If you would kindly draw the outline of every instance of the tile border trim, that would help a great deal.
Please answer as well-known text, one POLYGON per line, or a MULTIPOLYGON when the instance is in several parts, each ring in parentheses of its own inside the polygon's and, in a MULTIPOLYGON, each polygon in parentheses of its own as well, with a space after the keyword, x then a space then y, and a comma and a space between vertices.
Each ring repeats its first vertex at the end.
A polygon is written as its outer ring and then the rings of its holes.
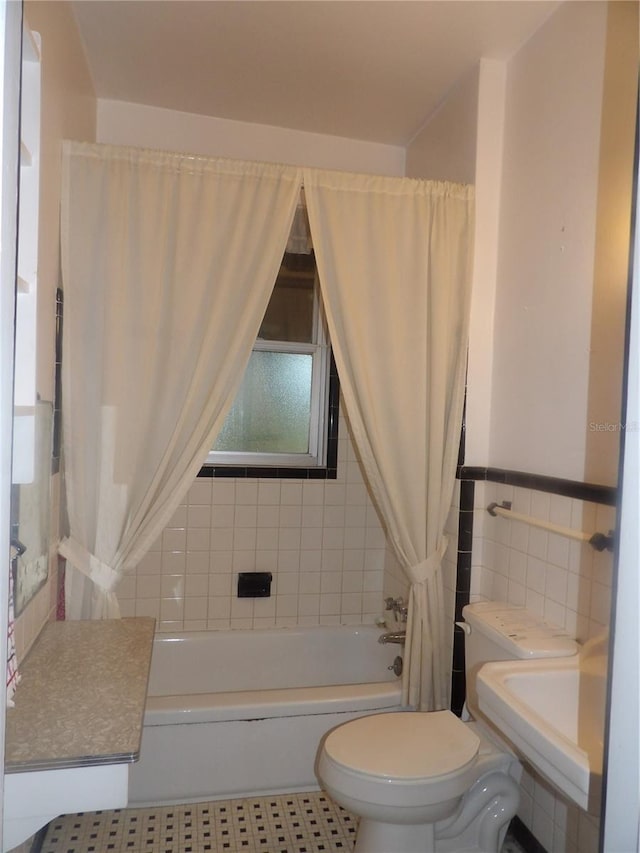
POLYGON ((499 468, 475 466, 458 466, 456 477, 461 480, 488 481, 550 493, 585 501, 613 506, 618 503, 618 488, 614 486, 599 485, 550 476, 499 468))
POLYGON ((509 827, 509 831, 514 840, 528 853, 547 853, 546 849, 531 832, 518 816, 515 816, 510 823, 509 827))

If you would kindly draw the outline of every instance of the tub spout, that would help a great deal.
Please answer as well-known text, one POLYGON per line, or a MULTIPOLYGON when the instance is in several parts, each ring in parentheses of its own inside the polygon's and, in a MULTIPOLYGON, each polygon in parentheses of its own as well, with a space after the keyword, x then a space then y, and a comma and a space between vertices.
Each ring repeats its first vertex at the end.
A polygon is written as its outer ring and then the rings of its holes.
POLYGON ((397 644, 405 644, 406 640, 406 630, 402 630, 403 631, 385 633, 379 636, 378 642, 382 644, 388 644, 386 643, 397 644))

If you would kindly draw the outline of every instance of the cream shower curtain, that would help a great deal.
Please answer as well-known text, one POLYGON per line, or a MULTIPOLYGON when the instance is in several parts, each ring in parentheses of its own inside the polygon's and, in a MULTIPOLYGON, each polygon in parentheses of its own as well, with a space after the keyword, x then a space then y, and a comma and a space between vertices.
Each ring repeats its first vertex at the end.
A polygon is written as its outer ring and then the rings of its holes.
POLYGON ((63 356, 63 423, 66 497, 69 531, 59 550, 67 558, 66 593, 69 618, 100 618, 120 615, 113 588, 124 571, 136 564, 164 528, 197 473, 236 393, 263 317, 285 247, 299 194, 301 173, 293 167, 245 163, 135 149, 67 142, 63 154, 62 259, 65 305, 63 356))
POLYGON ((163 529, 196 475, 236 393, 266 308, 294 216, 303 174, 308 211, 332 342, 354 436, 393 547, 411 582, 403 701, 424 709, 444 707, 442 559, 447 543, 442 531, 451 501, 461 421, 471 277, 473 190, 458 185, 348 174, 79 143, 65 143, 63 161, 62 260, 65 295, 65 330, 63 346, 63 420, 66 501, 70 532, 59 548, 69 563, 66 581, 67 613, 72 618, 99 618, 119 615, 114 588, 122 573, 137 563, 163 529))
POLYGON ((471 283, 473 188, 450 184, 307 170, 304 174, 306 200, 328 324, 347 412, 370 486, 386 526, 390 542, 411 583, 403 697, 404 703, 426 710, 446 708, 447 689, 443 659, 444 606, 441 561, 448 544, 443 532, 452 497, 461 428, 471 283))

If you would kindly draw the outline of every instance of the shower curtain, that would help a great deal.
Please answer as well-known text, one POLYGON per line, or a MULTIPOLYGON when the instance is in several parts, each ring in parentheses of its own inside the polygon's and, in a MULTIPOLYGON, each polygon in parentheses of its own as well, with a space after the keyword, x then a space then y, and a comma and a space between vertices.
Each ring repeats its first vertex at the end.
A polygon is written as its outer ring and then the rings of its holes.
POLYGON ((124 571, 136 565, 159 535, 195 477, 237 391, 270 296, 285 247, 299 195, 300 173, 296 168, 218 160, 161 152, 68 142, 63 151, 62 268, 65 297, 65 331, 63 343, 63 446, 69 534, 58 549, 67 560, 65 609, 69 618, 100 618, 120 615, 113 588, 124 571))
POLYGON ((64 152, 62 225, 65 328, 63 351, 63 420, 66 497, 70 532, 59 548, 67 560, 67 614, 73 618, 118 616, 114 586, 125 570, 136 565, 163 529, 194 479, 234 398, 276 278, 303 179, 324 304, 348 414, 367 477, 393 547, 411 583, 404 685, 404 703, 429 710, 445 706, 442 579, 440 563, 447 545, 442 529, 450 506, 461 423, 471 274, 473 189, 444 183, 358 175, 66 142, 64 152))
POLYGON ((443 183, 304 170, 305 191, 324 304, 347 413, 372 493, 384 520, 389 541, 411 583, 403 687, 403 703, 426 710, 446 708, 447 692, 444 661, 444 609, 441 561, 448 544, 443 532, 452 499, 461 428, 471 287, 473 188, 443 183))

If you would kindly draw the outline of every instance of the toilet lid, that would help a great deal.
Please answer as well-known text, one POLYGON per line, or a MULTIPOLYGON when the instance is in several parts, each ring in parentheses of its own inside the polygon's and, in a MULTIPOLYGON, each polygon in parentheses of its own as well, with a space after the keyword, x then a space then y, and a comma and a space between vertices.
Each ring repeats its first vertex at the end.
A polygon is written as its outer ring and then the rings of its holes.
POLYGON ((366 716, 342 725, 330 733, 325 741, 324 750, 333 761, 356 772, 381 777, 411 780, 445 775, 460 770, 474 760, 478 752, 480 741, 476 734, 449 711, 433 712, 406 712, 388 713, 366 716))

